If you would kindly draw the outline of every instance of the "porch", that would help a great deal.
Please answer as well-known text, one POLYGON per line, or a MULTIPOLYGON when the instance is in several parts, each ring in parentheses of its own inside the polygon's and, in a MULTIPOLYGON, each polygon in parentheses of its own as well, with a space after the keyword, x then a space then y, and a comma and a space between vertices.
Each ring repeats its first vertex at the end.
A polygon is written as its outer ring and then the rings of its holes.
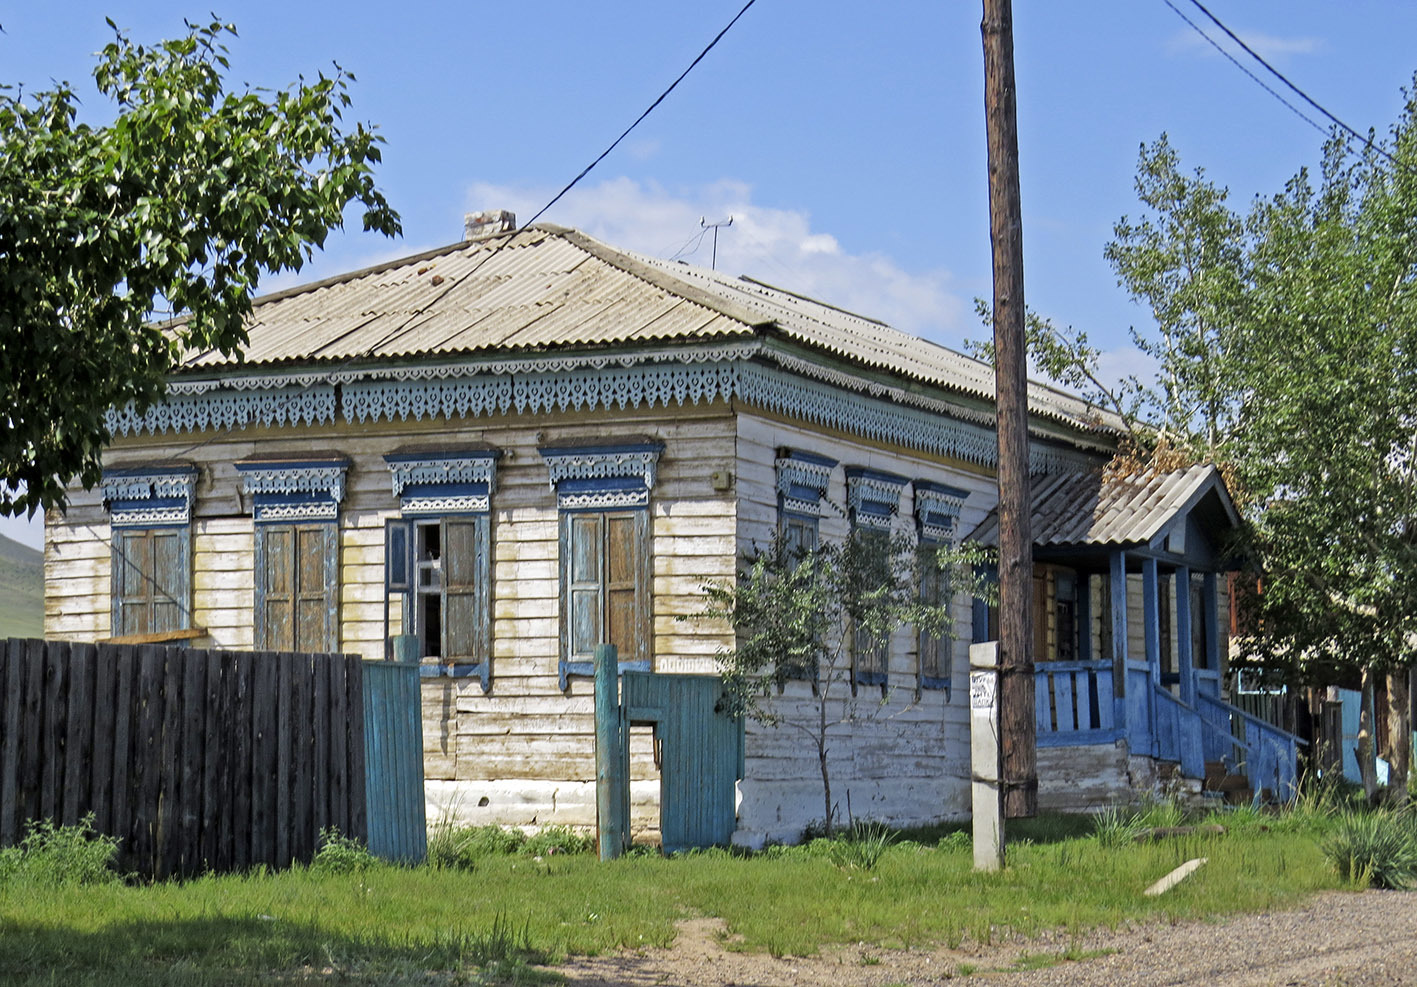
MULTIPOLYGON (((1040 770, 1040 802, 1081 808, 1109 785, 1118 797, 1168 776, 1191 780, 1193 789, 1288 798, 1296 786, 1298 738, 1228 702, 1222 686, 1225 631, 1220 577, 1229 566, 1225 551, 1226 534, 1239 522, 1220 475, 1213 467, 1201 466, 1170 473, 1119 478, 1079 473, 1035 477, 1033 492, 1035 575, 1034 610, 1035 723, 1041 764, 1063 775, 1070 761, 1094 763, 1093 791, 1073 776, 1062 787, 1040 770), (1116 757, 1091 756, 1085 748, 1114 747, 1116 757)), ((987 641, 991 615, 976 608, 975 638, 987 641)), ((990 516, 974 536, 987 544, 993 534, 990 516)))

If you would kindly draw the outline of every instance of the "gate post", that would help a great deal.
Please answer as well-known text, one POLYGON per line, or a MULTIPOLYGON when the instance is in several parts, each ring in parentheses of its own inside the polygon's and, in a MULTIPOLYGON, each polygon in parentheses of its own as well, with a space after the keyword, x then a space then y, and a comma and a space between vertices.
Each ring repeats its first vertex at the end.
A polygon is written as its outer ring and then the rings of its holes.
POLYGON ((618 690, 618 655, 615 645, 599 644, 594 649, 595 686, 594 691, 595 715, 596 795, 599 854, 602 860, 614 859, 623 853, 628 826, 628 773, 625 769, 627 738, 623 729, 618 690))

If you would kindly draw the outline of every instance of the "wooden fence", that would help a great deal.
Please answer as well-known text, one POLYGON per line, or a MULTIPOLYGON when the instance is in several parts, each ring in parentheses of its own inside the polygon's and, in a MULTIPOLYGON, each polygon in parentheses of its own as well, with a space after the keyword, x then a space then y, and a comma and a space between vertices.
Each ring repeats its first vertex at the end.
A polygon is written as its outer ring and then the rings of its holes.
POLYGON ((11 639, 0 645, 0 846, 22 839, 29 820, 47 819, 70 825, 92 812, 97 830, 119 837, 119 868, 154 878, 243 869, 262 863, 276 868, 311 859, 324 826, 362 840, 367 838, 362 670, 358 656, 209 651, 159 645, 100 645, 11 639))

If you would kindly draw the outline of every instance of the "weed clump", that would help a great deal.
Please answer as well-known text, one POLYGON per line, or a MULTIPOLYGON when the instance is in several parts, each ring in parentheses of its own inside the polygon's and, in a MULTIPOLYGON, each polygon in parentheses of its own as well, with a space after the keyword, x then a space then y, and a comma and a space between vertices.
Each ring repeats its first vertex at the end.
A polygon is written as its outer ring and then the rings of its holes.
POLYGON ((25 836, 18 845, 0 849, 0 883, 24 883, 45 887, 79 886, 112 883, 120 879, 113 866, 118 851, 119 839, 94 830, 94 815, 88 814, 77 825, 59 826, 49 819, 32 821, 25 836))
POLYGON ((326 874, 343 874, 358 873, 368 870, 377 864, 377 859, 360 840, 342 835, 335 827, 328 827, 320 831, 320 845, 316 852, 311 865, 311 871, 326 874))
POLYGON ((592 836, 565 826, 547 826, 529 835, 519 829, 503 827, 491 824, 474 827, 460 827, 441 822, 429 835, 428 860, 431 866, 441 869, 473 870, 479 859, 483 857, 516 855, 540 857, 565 854, 583 854, 595 851, 595 842, 592 836))
POLYGON ((1337 869, 1342 878, 1384 889, 1407 889, 1417 883, 1417 822, 1411 813, 1388 810, 1379 810, 1368 812, 1345 812, 1336 830, 1320 845, 1324 855, 1337 869))

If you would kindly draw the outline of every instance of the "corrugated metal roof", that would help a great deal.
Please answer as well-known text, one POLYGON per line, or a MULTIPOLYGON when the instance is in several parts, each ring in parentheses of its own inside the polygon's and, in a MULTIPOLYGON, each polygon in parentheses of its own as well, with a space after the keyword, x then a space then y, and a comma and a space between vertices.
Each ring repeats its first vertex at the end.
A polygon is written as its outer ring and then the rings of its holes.
MULTIPOLYGON (((1033 543, 1038 546, 1123 545, 1146 544, 1212 484, 1216 485, 1229 511, 1229 496, 1217 469, 1211 465, 1195 465, 1185 469, 1162 473, 1109 478, 1099 471, 1069 472, 1034 477, 1031 490, 1033 543)), ((991 512, 970 537, 986 546, 998 543, 998 512, 991 512)))
MULTIPOLYGON (((872 320, 766 284, 614 249, 578 231, 543 224, 509 234, 454 245, 256 299, 242 367, 309 365, 500 353, 512 354, 648 342, 715 341, 766 334, 835 356, 851 364, 993 401, 993 369, 984 363, 872 320)), ((1072 395, 1041 384, 1029 384, 1030 410, 1077 426, 1115 428, 1121 423, 1072 395)), ((209 350, 188 355, 179 372, 198 373, 237 367, 239 361, 209 350)))

